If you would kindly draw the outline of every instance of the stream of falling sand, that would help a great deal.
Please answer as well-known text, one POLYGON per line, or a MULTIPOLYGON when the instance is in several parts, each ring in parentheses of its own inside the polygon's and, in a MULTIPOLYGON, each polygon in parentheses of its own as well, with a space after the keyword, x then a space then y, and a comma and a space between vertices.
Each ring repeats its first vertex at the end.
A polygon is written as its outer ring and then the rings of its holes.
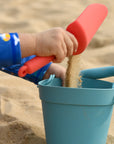
POLYGON ((66 74, 65 85, 67 87, 77 88, 78 87, 81 85, 81 80, 79 75, 80 71, 80 55, 72 55, 74 56, 70 56, 68 60, 68 65, 66 74))

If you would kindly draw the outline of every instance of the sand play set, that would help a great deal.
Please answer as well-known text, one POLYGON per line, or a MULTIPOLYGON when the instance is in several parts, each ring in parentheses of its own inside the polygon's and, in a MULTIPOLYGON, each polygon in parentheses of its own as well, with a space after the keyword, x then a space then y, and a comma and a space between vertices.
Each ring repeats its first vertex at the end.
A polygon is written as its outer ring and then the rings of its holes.
MULTIPOLYGON (((57 78, 52 74, 49 79, 40 81, 38 85, 40 94, 40 98, 42 102, 42 105, 44 120, 46 139, 47 144, 106 144, 107 135, 112 115, 114 102, 114 84, 110 82, 102 80, 100 79, 108 77, 114 76, 114 67, 104 67, 92 69, 88 69, 80 71, 81 80, 82 82, 80 86, 76 88, 67 87, 63 87, 61 79, 57 78)), ((73 55, 78 55, 82 53, 88 45, 94 35, 106 17, 108 12, 107 8, 101 4, 90 4, 77 19, 68 26, 66 30, 72 33, 77 38, 78 42, 78 51, 73 55)), ((22 77, 29 73, 29 74, 34 72, 54 59, 52 55, 51 57, 36 57, 30 61, 28 61, 20 70, 18 75, 22 77)))

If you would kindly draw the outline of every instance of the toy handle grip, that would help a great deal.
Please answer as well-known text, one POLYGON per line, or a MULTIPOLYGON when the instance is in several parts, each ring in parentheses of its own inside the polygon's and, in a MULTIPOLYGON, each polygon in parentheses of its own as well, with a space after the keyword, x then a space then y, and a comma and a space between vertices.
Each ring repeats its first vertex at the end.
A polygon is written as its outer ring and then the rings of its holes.
POLYGON ((54 59, 54 56, 44 57, 39 57, 37 56, 28 61, 19 69, 18 74, 21 78, 22 77, 26 76, 26 74, 32 74, 33 73, 44 66, 50 62, 54 59))
MULTIPOLYGON (((76 38, 78 42, 78 47, 77 51, 72 55, 76 55, 79 54, 83 52, 87 46, 98 29, 104 20, 107 15, 108 11, 106 7, 107 6, 105 6, 101 4, 92 4, 88 6, 79 17, 66 28, 66 30, 73 34, 76 38)), ((18 74, 20 77, 24 77, 27 73, 30 74, 36 71, 42 67, 47 64, 51 61, 53 61, 54 57, 55 56, 50 56, 52 57, 37 57, 31 60, 24 64, 25 65, 21 67, 18 74)))

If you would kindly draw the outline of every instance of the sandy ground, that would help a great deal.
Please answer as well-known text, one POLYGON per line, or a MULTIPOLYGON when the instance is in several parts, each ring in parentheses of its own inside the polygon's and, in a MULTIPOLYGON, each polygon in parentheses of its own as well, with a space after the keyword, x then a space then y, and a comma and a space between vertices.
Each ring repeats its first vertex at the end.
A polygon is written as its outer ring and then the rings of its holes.
MULTIPOLYGON (((45 138, 43 122, 41 103, 39 96, 38 90, 37 86, 32 83, 16 77, 0 72, 0 144, 45 144, 45 138)), ((0 0, 0 32, 38 32, 46 30, 50 28, 59 26, 65 28, 72 21, 77 18, 87 5, 93 2, 89 0, 84 1, 80 0, 76 1, 76 0, 32 0, 15 0, 17 1, 9 0, 0 0)), ((114 1, 98 0, 93 1, 96 3, 98 2, 106 5, 109 9, 109 13, 107 18, 92 40, 86 51, 82 55, 82 63, 83 69, 90 68, 100 67, 105 66, 114 66, 114 27, 113 29, 114 21, 114 1)), ((114 144, 114 112, 113 114, 111 124, 109 129, 108 144, 114 144)), ((60 64, 66 67, 67 60, 60 64)), ((107 80, 114 82, 114 78, 112 77, 107 80)))

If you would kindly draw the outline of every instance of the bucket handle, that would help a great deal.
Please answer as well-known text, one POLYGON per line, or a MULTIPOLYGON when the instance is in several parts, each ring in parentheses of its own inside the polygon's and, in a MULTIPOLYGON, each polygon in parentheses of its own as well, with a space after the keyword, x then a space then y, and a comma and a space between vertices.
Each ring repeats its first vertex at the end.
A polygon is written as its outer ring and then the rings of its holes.
MULTIPOLYGON (((114 76, 114 66, 107 66, 109 67, 104 67, 89 69, 83 70, 80 72, 80 76, 84 77, 83 78, 98 79, 110 77, 114 76)), ((114 90, 114 83, 112 83, 112 87, 114 90)), ((114 103, 114 97, 113 99, 113 105, 114 103)))
MULTIPOLYGON (((49 84, 54 80, 55 76, 54 74, 51 74, 49 78, 50 79, 43 80, 42 83, 44 85, 48 85, 49 84)), ((39 87, 39 85, 36 86, 39 87)))
POLYGON ((87 78, 96 79, 105 78, 114 76, 114 66, 107 66, 109 67, 104 67, 89 69, 83 70, 80 72, 80 76, 84 77, 82 78, 87 78))

